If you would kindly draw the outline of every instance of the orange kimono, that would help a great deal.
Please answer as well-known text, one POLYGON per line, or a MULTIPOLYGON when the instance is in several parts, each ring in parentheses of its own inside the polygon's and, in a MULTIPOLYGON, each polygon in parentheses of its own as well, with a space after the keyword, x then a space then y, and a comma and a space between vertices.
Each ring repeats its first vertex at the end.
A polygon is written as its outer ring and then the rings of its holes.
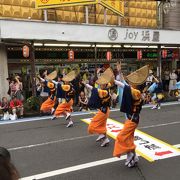
POLYGON ((52 108, 53 108, 55 104, 56 99, 54 96, 54 100, 53 98, 52 100, 50 96, 44 103, 42 103, 40 110, 41 111, 45 113, 48 112, 50 112, 52 108))
POLYGON ((130 120, 126 120, 126 121, 123 128, 118 135, 116 139, 115 144, 113 155, 113 156, 120 157, 122 154, 135 150, 136 146, 134 143, 134 134, 136 127, 137 129, 138 124, 134 122, 133 122, 130 120))
POLYGON ((61 85, 62 90, 63 90, 65 95, 64 102, 63 102, 60 104, 58 106, 54 114, 57 117, 63 114, 65 113, 63 112, 71 112, 72 110, 73 102, 74 90, 71 85, 61 85))
POLYGON ((127 119, 125 122, 123 129, 121 130, 117 136, 115 143, 114 148, 113 156, 119 157, 123 154, 130 152, 135 151, 136 146, 134 143, 134 133, 136 128, 137 128, 139 121, 139 115, 142 108, 142 104, 141 95, 140 91, 132 88, 129 86, 125 85, 122 101, 121 107, 121 111, 126 113, 127 119))
POLYGON ((104 113, 100 110, 98 110, 97 114, 94 116, 88 128, 89 135, 90 134, 95 134, 93 133, 102 134, 106 134, 107 129, 106 128, 106 123, 107 119, 109 116, 110 112, 109 108, 108 108, 106 113, 104 113))
POLYGON ((73 99, 72 99, 68 102, 64 102, 58 105, 58 106, 55 112, 55 116, 57 117, 61 115, 66 111, 67 112, 71 112, 72 110, 73 103, 73 99))
MULTIPOLYGON (((99 109, 97 113, 93 118, 90 124, 89 125, 88 129, 88 133, 93 134, 106 134, 107 129, 106 128, 106 124, 108 116, 109 118, 110 110, 109 108, 110 104, 110 96, 108 90, 97 90, 95 87, 93 91, 93 96, 98 96, 100 101, 99 106, 102 106, 97 109, 99 109)), ((98 104, 98 102, 96 101, 94 102, 98 104)))

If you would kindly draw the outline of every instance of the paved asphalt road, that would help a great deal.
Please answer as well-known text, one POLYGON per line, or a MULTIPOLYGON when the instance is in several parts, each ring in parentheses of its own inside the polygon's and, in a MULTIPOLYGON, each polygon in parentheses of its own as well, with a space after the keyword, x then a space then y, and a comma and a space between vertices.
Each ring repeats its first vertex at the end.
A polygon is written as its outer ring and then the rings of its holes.
MULTIPOLYGON (((6 124, 0 124, 0 146, 3 146, 9 149, 12 155, 13 161, 17 167, 22 177, 26 177, 38 174, 52 171, 74 166, 92 162, 109 158, 112 158, 112 154, 115 140, 111 139, 110 146, 103 148, 99 146, 101 145, 95 142, 96 136, 87 134, 87 124, 81 121, 81 119, 94 116, 91 114, 86 115, 73 116, 75 123, 74 127, 68 129, 65 127, 66 123, 63 118, 54 121, 46 120, 6 124)), ((66 173, 52 177, 44 178, 50 180, 176 180, 180 178, 180 156, 171 158, 160 160, 151 163, 141 157, 138 167, 130 169, 124 166, 124 160, 114 162, 66 173)), ((180 144, 180 105, 164 106, 161 110, 157 110, 143 109, 139 126, 140 130, 147 133, 172 145, 180 144)), ((111 112, 110 118, 122 122, 124 121, 124 116, 118 111, 116 112, 111 112)))

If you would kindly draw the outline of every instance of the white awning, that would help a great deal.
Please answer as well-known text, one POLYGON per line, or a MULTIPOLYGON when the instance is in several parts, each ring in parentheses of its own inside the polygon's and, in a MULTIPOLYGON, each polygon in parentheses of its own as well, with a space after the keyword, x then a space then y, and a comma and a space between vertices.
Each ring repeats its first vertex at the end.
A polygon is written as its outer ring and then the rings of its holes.
POLYGON ((48 41, 68 42, 85 43, 102 43, 119 44, 117 43, 124 44, 143 44, 147 45, 149 44, 176 45, 180 45, 180 31, 165 30, 153 29, 147 29, 127 28, 123 27, 98 25, 72 24, 55 23, 49 22, 44 22, 13 20, 0 20, 0 39, 23 40, 48 41))

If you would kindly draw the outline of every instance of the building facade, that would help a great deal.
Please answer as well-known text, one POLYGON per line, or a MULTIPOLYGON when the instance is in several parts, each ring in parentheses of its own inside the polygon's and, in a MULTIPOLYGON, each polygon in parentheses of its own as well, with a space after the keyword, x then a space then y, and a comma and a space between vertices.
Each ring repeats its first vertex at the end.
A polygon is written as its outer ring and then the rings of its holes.
MULTIPOLYGON (((89 64, 92 70, 95 63, 100 64, 105 64, 114 63, 118 60, 122 60, 125 71, 132 71, 145 64, 150 64, 152 69, 156 69, 158 65, 158 61, 159 55, 157 51, 157 45, 180 44, 177 37, 180 36, 179 32, 174 32, 173 37, 167 36, 172 32, 157 29, 158 22, 157 13, 157 2, 145 0, 141 1, 125 1, 125 14, 123 18, 100 5, 79 6, 48 9, 47 11, 41 10, 35 8, 35 0, 0 0, 0 35, 1 39, 0 54, 0 83, 5 86, 0 86, 0 97, 6 96, 8 89, 8 83, 6 79, 9 75, 20 74, 27 79, 31 70, 31 59, 22 57, 22 48, 24 44, 29 43, 34 44, 35 48, 35 62, 37 71, 45 66, 51 68, 63 67, 70 64, 89 64), (68 51, 73 50, 75 54, 75 58, 72 62, 68 60, 68 51), (106 53, 108 51, 112 52, 112 59, 107 62, 106 53), (142 50, 142 56, 141 60, 137 60, 137 51, 142 50), (87 15, 87 7, 88 9, 88 18, 87 15)), ((167 57, 163 60, 165 67, 171 67, 171 61, 177 59, 177 48, 168 49, 167 57)))
MULTIPOLYGON (((105 9, 102 5, 96 4, 98 5, 88 5, 89 13, 88 22, 91 24, 102 24, 106 23, 108 25, 117 25, 137 27, 157 28, 157 1, 142 0, 144 1, 131 1, 125 0, 125 13, 124 17, 120 17, 108 9, 106 13, 107 15, 107 20, 105 23, 104 17, 104 13, 105 9)), ((40 21, 44 20, 44 11, 42 10, 35 9, 35 0, 0 0, 0 18, 9 18, 36 20, 40 21)), ((85 6, 74 6, 72 7, 67 7, 51 9, 47 9, 47 20, 50 21, 62 22, 75 23, 86 23, 86 15, 85 6)))

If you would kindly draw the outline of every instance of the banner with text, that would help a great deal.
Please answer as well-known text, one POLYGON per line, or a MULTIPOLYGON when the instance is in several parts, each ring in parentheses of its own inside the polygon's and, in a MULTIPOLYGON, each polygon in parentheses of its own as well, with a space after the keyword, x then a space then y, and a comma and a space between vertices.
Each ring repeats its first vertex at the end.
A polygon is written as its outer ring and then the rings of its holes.
POLYGON ((100 3, 102 5, 113 12, 122 16, 124 16, 124 0, 118 0, 120 1, 114 0, 101 0, 100 3))
POLYGON ((98 2, 98 0, 36 0, 36 8, 40 9, 53 8, 60 7, 71 6, 84 5, 97 4, 98 2))
MULTIPOLYGON (((137 147, 136 150, 138 154, 146 159, 151 162, 155 161, 156 160, 164 159, 176 156, 180 156, 180 150, 162 141, 143 132, 139 130, 136 130, 135 133, 135 143, 137 147)), ((116 137, 123 127, 123 124, 114 120, 108 118, 107 121, 107 134, 114 139, 116 139, 116 137)), ((85 123, 90 124, 91 120, 91 118, 86 118, 88 119, 82 119, 85 123)))

